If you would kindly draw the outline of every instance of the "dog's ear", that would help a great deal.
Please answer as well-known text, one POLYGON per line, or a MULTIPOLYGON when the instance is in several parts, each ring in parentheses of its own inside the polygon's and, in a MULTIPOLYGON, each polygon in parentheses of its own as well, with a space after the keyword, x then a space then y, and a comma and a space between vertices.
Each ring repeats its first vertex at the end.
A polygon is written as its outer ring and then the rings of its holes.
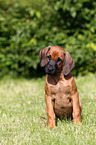
POLYGON ((50 49, 52 47, 50 46, 47 47, 43 49, 39 52, 39 56, 41 61, 40 66, 43 67, 46 65, 46 55, 50 49))
POLYGON ((63 67, 63 73, 64 75, 68 75, 71 71, 75 65, 75 63, 73 59, 69 53, 69 52, 66 51, 64 54, 65 55, 65 59, 63 67))

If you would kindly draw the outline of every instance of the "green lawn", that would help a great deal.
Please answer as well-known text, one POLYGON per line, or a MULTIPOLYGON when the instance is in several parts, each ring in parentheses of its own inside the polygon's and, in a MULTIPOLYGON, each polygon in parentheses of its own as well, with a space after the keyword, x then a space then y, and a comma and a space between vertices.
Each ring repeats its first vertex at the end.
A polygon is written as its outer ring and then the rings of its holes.
POLYGON ((46 119, 45 106, 44 91, 45 77, 37 79, 30 79, 18 78, 13 79, 9 77, 6 77, 0 80, 0 145, 42 145, 95 145, 96 141, 96 73, 95 75, 91 74, 92 75, 81 77, 79 77, 75 78, 77 85, 79 93, 80 98, 82 102, 83 109, 82 116, 82 124, 80 125, 76 125, 70 120, 58 120, 56 129, 49 129, 45 126, 42 125, 43 122, 47 122, 40 118, 40 116, 44 116, 46 119))

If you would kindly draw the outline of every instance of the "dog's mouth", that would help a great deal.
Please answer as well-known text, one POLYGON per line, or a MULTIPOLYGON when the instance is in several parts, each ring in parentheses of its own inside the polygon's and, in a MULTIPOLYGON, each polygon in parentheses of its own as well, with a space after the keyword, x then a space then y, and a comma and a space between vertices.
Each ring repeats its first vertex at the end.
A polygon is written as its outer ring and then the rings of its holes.
POLYGON ((53 75, 57 73, 59 71, 51 70, 51 71, 46 69, 45 67, 45 72, 48 74, 53 75))
POLYGON ((57 73, 59 72, 57 71, 59 71, 57 66, 55 65, 56 66, 52 66, 46 65, 45 68, 45 72, 48 74, 53 75, 57 73))

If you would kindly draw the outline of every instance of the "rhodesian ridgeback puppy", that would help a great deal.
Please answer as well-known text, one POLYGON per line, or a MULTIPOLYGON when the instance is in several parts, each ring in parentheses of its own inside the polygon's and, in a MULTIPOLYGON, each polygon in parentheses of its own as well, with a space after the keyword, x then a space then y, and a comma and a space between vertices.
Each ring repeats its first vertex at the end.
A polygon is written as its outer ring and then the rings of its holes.
POLYGON ((74 61, 70 54, 62 48, 58 46, 48 46, 40 51, 39 55, 41 60, 41 67, 45 67, 45 72, 47 73, 45 85, 45 94, 46 108, 46 112, 48 120, 48 127, 50 127, 52 128, 56 126, 56 117, 62 118, 65 117, 71 117, 69 116, 73 115, 73 119, 75 123, 81 123, 81 113, 82 109, 81 102, 79 99, 79 97, 76 85, 71 72, 74 66, 74 61))

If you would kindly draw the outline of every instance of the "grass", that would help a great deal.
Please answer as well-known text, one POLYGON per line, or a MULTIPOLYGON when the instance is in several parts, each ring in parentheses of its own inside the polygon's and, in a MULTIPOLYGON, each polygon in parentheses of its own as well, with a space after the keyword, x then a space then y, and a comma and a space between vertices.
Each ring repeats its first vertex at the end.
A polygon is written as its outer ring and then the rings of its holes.
POLYGON ((6 78, 1 79, 0 84, 0 145, 19 145, 42 145, 40 144, 47 145, 95 145, 96 141, 96 87, 96 74, 90 74, 92 75, 81 77, 75 78, 83 108, 82 117, 82 124, 80 125, 75 125, 72 120, 58 120, 56 129, 49 129, 45 126, 42 125, 43 122, 46 122, 39 117, 42 116, 46 117, 45 108, 44 92, 45 76, 44 78, 34 79, 27 79, 21 78, 13 79, 9 77, 4 77, 6 78))

